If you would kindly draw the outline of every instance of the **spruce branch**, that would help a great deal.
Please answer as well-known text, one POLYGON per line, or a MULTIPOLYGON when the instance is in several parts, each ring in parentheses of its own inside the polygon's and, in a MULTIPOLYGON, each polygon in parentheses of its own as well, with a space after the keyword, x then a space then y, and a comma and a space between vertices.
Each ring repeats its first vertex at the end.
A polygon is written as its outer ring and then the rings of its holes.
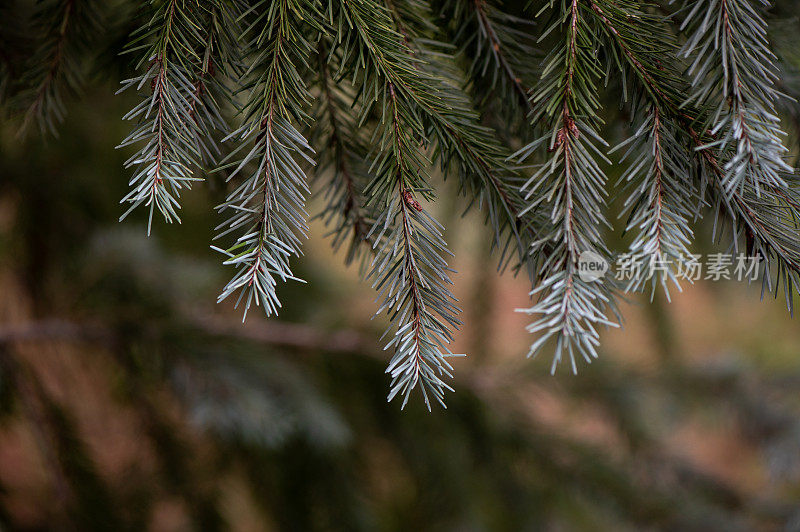
POLYGON ((48 0, 37 3, 32 30, 41 36, 41 42, 36 48, 18 83, 26 88, 18 95, 19 103, 25 108, 20 133, 27 132, 35 122, 42 132, 48 131, 56 137, 58 125, 64 120, 66 114, 65 97, 80 90, 84 77, 84 56, 103 26, 103 3, 93 0, 48 0))
POLYGON ((773 46, 774 52, 778 58, 776 65, 778 69, 779 79, 776 83, 776 88, 788 97, 779 99, 777 103, 780 115, 789 120, 793 130, 793 137, 788 144, 797 143, 800 136, 800 38, 797 31, 797 18, 785 20, 770 20, 769 39, 773 46))
POLYGON ((531 88, 538 77, 536 58, 538 54, 531 37, 532 22, 505 12, 488 0, 453 1, 447 0, 436 10, 445 27, 447 36, 458 48, 459 54, 465 58, 468 64, 467 77, 471 82, 477 98, 484 110, 491 109, 493 104, 503 111, 502 116, 508 120, 525 122, 535 110, 530 97, 531 88))
POLYGON ((208 2, 201 2, 195 12, 195 16, 200 34, 200 44, 192 70, 192 92, 189 114, 197 126, 193 131, 198 153, 205 168, 213 168, 222 154, 222 150, 218 142, 217 135, 226 135, 229 129, 227 122, 223 116, 223 105, 234 100, 234 96, 229 86, 229 81, 241 79, 243 62, 238 50, 239 46, 238 37, 241 31, 239 20, 245 10, 240 0, 215 0, 208 2))
MULTIPOLYGON (((689 199, 694 195, 701 198, 705 190, 709 196, 707 203, 730 222, 732 229, 732 246, 737 247, 739 241, 747 242, 747 254, 764 258, 762 282, 765 290, 774 291, 783 283, 789 305, 792 283, 798 272, 797 246, 789 235, 797 233, 796 221, 800 213, 796 180, 792 174, 780 173, 787 186, 749 183, 739 190, 730 190, 725 160, 735 160, 734 150, 739 149, 734 143, 720 144, 719 137, 705 127, 709 121, 707 117, 718 110, 681 97, 686 91, 686 84, 673 65, 658 58, 662 52, 675 53, 677 48, 665 27, 665 19, 639 11, 629 2, 610 3, 605 0, 591 0, 594 12, 600 17, 610 50, 617 55, 619 64, 627 60, 634 83, 670 125, 667 129, 678 143, 687 143, 698 177, 692 186, 678 178, 687 173, 674 173, 669 182, 678 195, 669 204, 672 210, 684 214, 676 219, 688 222, 689 199), (774 266, 777 281, 773 286, 771 270, 774 266), (649 40, 648 35, 659 35, 659 41, 649 40)), ((676 148, 666 152, 675 159, 675 168, 684 168, 685 156, 676 148)), ((675 245, 692 234, 675 227, 675 245)), ((684 253, 677 244, 671 249, 684 253)))
POLYGON ((318 62, 317 77, 319 96, 316 100, 313 115, 317 120, 312 143, 319 155, 316 167, 316 178, 319 182, 330 173, 330 178, 324 189, 326 204, 323 210, 318 216, 324 220, 326 225, 333 225, 331 232, 334 249, 339 249, 344 242, 349 242, 345 258, 346 263, 350 264, 355 258, 362 256, 368 242, 367 235, 374 222, 374 216, 366 206, 367 199, 362 192, 369 181, 367 155, 369 151, 357 125, 353 110, 355 96, 351 86, 342 79, 337 84, 328 62, 334 59, 329 53, 329 44, 323 36, 318 44, 317 55, 318 62))
MULTIPOLYGON (((672 211, 670 219, 679 221, 670 231, 651 234, 670 235, 673 241, 667 248, 679 254, 689 253, 680 244, 691 236, 687 223, 691 197, 697 196, 703 204, 703 190, 709 194, 708 203, 731 223, 733 248, 741 241, 747 242, 747 255, 763 257, 762 278, 764 291, 775 291, 783 284, 788 306, 791 311, 791 295, 798 275, 797 246, 790 235, 797 234, 797 220, 800 215, 797 182, 793 175, 780 171, 780 178, 785 184, 750 181, 737 190, 730 187, 730 161, 735 161, 740 144, 723 140, 707 127, 712 116, 720 108, 710 107, 690 98, 684 98, 686 84, 673 64, 659 58, 665 51, 670 55, 677 52, 677 47, 665 26, 666 19, 638 10, 632 2, 609 2, 605 0, 590 0, 607 40, 607 45, 619 66, 627 62, 631 77, 641 94, 669 125, 665 131, 670 133, 670 149, 662 152, 673 157, 672 168, 677 169, 667 182, 676 195, 666 204, 672 211), (684 170, 686 161, 679 145, 688 143, 693 165, 699 172, 693 186, 679 178, 688 173, 684 170), (774 267, 776 282, 771 281, 774 267), (648 37, 658 35, 658 42, 648 37)), ((674 270, 659 271, 662 286, 668 279, 674 279, 674 270)), ((640 239, 649 233, 642 231, 632 247, 632 252, 642 249, 640 239)), ((659 276, 653 276, 653 288, 659 276)), ((632 220, 637 219, 635 209, 632 220)))
MULTIPOLYGON (((120 14, 123 24, 137 25, 126 51, 136 57, 136 74, 121 87, 138 91, 141 99, 125 117, 135 125, 121 145, 137 147, 125 166, 133 170, 124 217, 139 206, 149 209, 148 233, 156 209, 169 221, 177 220, 179 193, 212 167, 229 174, 216 238, 233 275, 218 300, 234 297, 246 317, 253 302, 271 316, 279 309, 278 282, 296 278, 292 270, 307 233, 307 173, 312 165, 314 190, 324 195, 320 216, 328 226, 335 248, 346 247, 346 261, 358 260, 389 318, 390 399, 420 389, 428 407, 443 400, 452 372, 449 343, 459 323, 442 227, 433 219, 431 173, 455 180, 469 207, 481 209, 502 269, 527 270, 538 300, 524 312, 537 316, 527 329, 539 335, 531 347, 531 357, 552 343, 555 347, 552 370, 564 361, 576 372, 579 358, 591 361, 597 354, 600 326, 615 325, 617 288, 612 280, 586 281, 578 268, 584 251, 611 257, 603 242, 607 190, 619 190, 628 216, 625 230, 634 234, 629 253, 644 259, 645 272, 626 287, 631 291, 675 284, 680 260, 689 254, 693 220, 708 211, 730 232, 730 247, 763 257, 763 288, 777 293, 782 284, 790 307, 800 279, 800 184, 789 166, 778 115, 797 118, 797 105, 781 95, 798 94, 793 47, 768 43, 763 6, 754 0, 697 0, 674 15, 639 0, 548 0, 534 4, 553 16, 542 28, 525 18, 526 7, 489 0, 191 0, 151 0, 141 4, 142 19, 120 14), (615 188, 606 184, 606 140, 617 138, 623 177, 615 188), (613 92, 622 99, 621 117, 599 103, 613 92), (681 25, 689 34, 682 50, 675 39, 681 25), (535 32, 550 52, 540 62, 535 32), (605 128, 601 116, 615 116, 618 127, 605 128), (230 111, 235 111, 236 127, 225 124, 230 111)), ((24 95, 24 127, 36 122, 52 129, 63 115, 63 96, 77 87, 99 23, 102 7, 87 0, 42 0, 35 8, 34 30, 43 38, 30 46, 38 63, 14 80, 0 78, 0 93, 24 95)), ((26 40, 5 32, 0 38, 0 77, 20 67, 26 40)))
POLYGON ((767 185, 757 188, 752 184, 747 184, 740 190, 729 191, 725 186, 725 170, 722 163, 710 150, 702 149, 710 140, 688 125, 688 131, 697 150, 696 156, 700 170, 710 184, 712 200, 716 210, 730 221, 732 233, 732 246, 737 250, 740 242, 744 242, 746 255, 761 258, 762 282, 762 293, 771 292, 777 297, 782 284, 788 310, 793 313, 793 293, 800 291, 800 243, 796 240, 800 230, 800 183, 794 173, 783 176, 787 186, 773 186, 767 185), (773 270, 775 280, 773 284, 773 270))
MULTIPOLYGON (((410 107, 410 111, 419 115, 423 127, 419 134, 434 146, 433 160, 439 163, 446 175, 456 175, 462 193, 486 212, 487 222, 493 229, 494 245, 502 252, 501 263, 505 264, 514 257, 525 261, 527 248, 520 236, 519 228, 525 225, 526 220, 517 220, 523 206, 513 175, 505 163, 505 152, 490 129, 480 125, 468 97, 461 89, 463 83, 445 47, 430 38, 420 38, 412 32, 417 29, 409 23, 405 35, 399 32, 389 10, 375 2, 359 0, 339 3, 342 15, 354 28, 351 34, 349 26, 342 26, 337 41, 344 43, 343 64, 356 58, 365 61, 364 76, 375 78, 364 83, 361 95, 368 99, 379 90, 380 80, 390 81, 410 107)), ((373 101, 366 100, 362 116, 369 112, 373 101)), ((393 0, 392 7, 402 5, 405 0, 393 0)), ((428 9, 418 1, 417 9, 428 9)))
POLYGON ((682 261, 690 255, 689 246, 693 237, 689 224, 696 201, 697 192, 691 178, 689 152, 683 139, 678 136, 679 126, 674 120, 662 114, 658 106, 651 104, 646 111, 637 111, 636 115, 643 115, 634 135, 621 146, 628 144, 628 149, 621 161, 632 155, 633 160, 626 169, 620 180, 627 192, 624 206, 632 211, 625 231, 636 231, 636 236, 629 249, 634 260, 641 261, 643 268, 642 275, 631 279, 626 290, 641 290, 651 281, 651 298, 654 294, 656 286, 660 284, 669 299, 668 281, 681 290, 676 273, 682 261))
POLYGON ((405 104, 392 82, 387 82, 383 111, 386 118, 380 132, 379 145, 385 147, 373 163, 375 176, 368 189, 384 209, 369 233, 375 240, 373 246, 377 252, 368 274, 383 301, 377 313, 386 311, 392 323, 385 333, 394 332, 385 349, 395 349, 386 371, 392 378, 389 400, 399 395, 403 397, 402 407, 406 405, 412 390, 419 386, 429 410, 433 398, 444 407, 444 390, 453 390, 442 377, 452 377, 452 367, 447 360, 452 354, 447 346, 452 340, 451 330, 461 325, 456 316, 460 312, 448 287, 451 283, 445 256, 450 254, 442 236, 444 228, 429 215, 415 197, 416 192, 429 197, 425 190, 424 166, 426 162, 411 133, 419 128, 421 124, 405 111, 405 104))
POLYGON ((391 14, 385 6, 369 0, 339 1, 335 7, 348 24, 340 26, 334 42, 340 43, 341 64, 348 75, 358 80, 357 93, 361 109, 359 123, 364 123, 377 101, 380 120, 371 140, 376 153, 369 171, 373 176, 363 194, 370 199, 366 206, 379 213, 367 236, 376 252, 367 274, 383 303, 376 313, 387 312, 391 323, 386 333, 394 332, 386 348, 395 351, 387 369, 392 379, 388 400, 400 395, 405 406, 413 390, 419 386, 429 410, 433 399, 443 405, 444 391, 452 389, 443 379, 451 376, 452 368, 446 359, 452 355, 447 345, 452 339, 451 330, 459 325, 455 300, 448 287, 451 283, 446 258, 449 253, 442 235, 443 229, 426 211, 415 195, 431 201, 425 170, 429 163, 425 154, 426 136, 425 118, 433 112, 449 111, 429 85, 437 79, 426 72, 423 59, 411 51, 403 35, 397 31, 391 14))
POLYGON ((519 311, 541 317, 528 326, 529 332, 541 334, 531 347, 529 356, 536 355, 549 339, 556 340, 552 371, 568 356, 573 372, 577 371, 576 357, 581 356, 588 362, 597 357, 596 347, 599 343, 598 326, 615 324, 607 319, 605 312, 608 306, 615 311, 613 288, 607 281, 587 282, 578 276, 578 259, 583 252, 592 252, 605 257, 610 256, 601 239, 600 229, 605 222, 602 213, 605 177, 594 157, 603 157, 596 144, 607 145, 596 131, 598 102, 595 86, 599 71, 594 51, 594 36, 585 16, 585 7, 576 0, 563 0, 555 16, 555 20, 544 34, 561 30, 564 40, 547 57, 541 81, 535 90, 533 100, 539 107, 533 122, 544 121, 550 131, 516 153, 523 160, 542 147, 547 149, 547 159, 523 186, 529 209, 550 210, 550 227, 540 240, 534 242, 532 253, 542 253, 545 245, 550 246, 541 266, 542 281, 530 294, 540 296, 535 306, 519 311))
POLYGON ((628 148, 619 161, 631 160, 620 179, 623 191, 627 195, 623 206, 631 212, 625 231, 635 231, 636 236, 629 249, 629 254, 643 265, 642 275, 631 280, 626 290, 642 290, 650 281, 653 295, 659 283, 669 299, 668 281, 680 289, 676 274, 682 260, 690 254, 689 246, 693 238, 689 223, 696 206, 702 202, 700 191, 691 178, 691 166, 688 140, 680 130, 689 110, 681 109, 683 89, 686 85, 672 62, 666 62, 664 58, 677 54, 677 45, 671 37, 663 17, 640 10, 636 1, 589 0, 591 12, 595 17, 604 48, 622 76, 623 98, 633 92, 632 113, 636 119, 634 134, 611 151, 628 148))
POLYGON ((661 112, 677 116, 683 103, 686 85, 681 74, 676 67, 673 58, 678 52, 678 47, 668 25, 668 19, 640 9, 640 2, 633 0, 587 0, 602 38, 601 43, 622 76, 623 98, 628 100, 629 84, 637 91, 644 91, 648 100, 659 107, 661 112))
POLYGON ((702 184, 707 184, 715 210, 730 222, 733 248, 738 249, 740 242, 745 242, 747 255, 762 258, 762 293, 769 291, 777 297, 782 284, 789 312, 793 312, 793 294, 800 289, 800 248, 796 238, 800 231, 800 187, 795 172, 784 160, 783 134, 774 108, 782 96, 775 87, 777 81, 775 57, 768 47, 766 25, 758 9, 747 1, 722 0, 718 10, 702 19, 696 11, 688 13, 681 28, 695 29, 682 52, 698 55, 690 69, 697 89, 688 102, 711 102, 706 122, 684 118, 682 125, 689 133, 695 150, 702 184), (721 87, 715 86, 707 77, 714 75, 721 87), (713 16, 717 16, 715 28, 708 27, 713 16), (725 99, 714 108, 714 97, 725 99), (696 123, 705 124, 701 133, 696 130, 696 123), (701 56, 706 63, 699 64, 701 56))
POLYGON ((228 180, 242 173, 246 176, 218 208, 218 212, 229 214, 229 218, 218 227, 217 239, 232 234, 238 234, 235 243, 226 249, 214 248, 229 257, 224 264, 236 267, 236 273, 217 299, 221 301, 238 292, 237 307, 244 300, 243 321, 252 303, 263 307, 268 316, 276 313, 281 305, 276 292, 278 281, 301 280, 294 276, 289 265, 290 257, 301 255, 301 244, 307 233, 305 199, 309 191, 301 161, 314 164, 308 154, 313 150, 294 124, 308 120, 303 108, 308 103, 309 95, 297 66, 305 64, 312 47, 304 35, 303 21, 311 23, 314 31, 322 28, 314 23, 317 13, 306 2, 292 0, 279 0, 275 2, 258 1, 252 8, 255 15, 249 23, 248 33, 259 27, 248 44, 255 58, 250 66, 244 87, 251 92, 242 112, 244 124, 228 136, 239 143, 226 159, 224 167, 235 167, 228 180))
POLYGON ((775 56, 768 46, 766 23, 757 4, 768 7, 770 3, 765 0, 702 0, 686 6, 687 14, 681 26, 689 32, 689 37, 681 52, 684 57, 693 57, 693 61, 688 71, 695 91, 686 102, 713 108, 705 127, 719 138, 706 147, 728 151, 731 147, 731 155, 724 165, 724 184, 727 191, 738 190, 742 192, 747 184, 753 185, 757 194, 764 186, 783 187, 787 185, 781 175, 794 171, 784 160, 787 151, 782 142, 783 133, 776 111, 776 101, 782 96, 775 87, 777 80, 775 56))
POLYGON ((128 52, 138 52, 140 57, 136 69, 143 71, 140 75, 122 82, 121 92, 131 88, 144 93, 139 104, 124 116, 124 120, 136 120, 137 124, 118 147, 140 144, 139 150, 125 162, 125 168, 134 168, 134 173, 130 181, 131 191, 120 201, 131 205, 119 220, 126 218, 133 210, 142 205, 149 208, 147 235, 151 232, 154 209, 158 210, 167 222, 180 221, 178 214, 180 190, 201 179, 192 176, 192 168, 197 166, 200 154, 195 140, 197 124, 192 115, 192 103, 195 99, 191 78, 192 64, 200 60, 197 51, 200 38, 192 12, 200 7, 180 0, 167 0, 162 2, 154 1, 155 11, 150 19, 139 31, 129 45, 128 52))

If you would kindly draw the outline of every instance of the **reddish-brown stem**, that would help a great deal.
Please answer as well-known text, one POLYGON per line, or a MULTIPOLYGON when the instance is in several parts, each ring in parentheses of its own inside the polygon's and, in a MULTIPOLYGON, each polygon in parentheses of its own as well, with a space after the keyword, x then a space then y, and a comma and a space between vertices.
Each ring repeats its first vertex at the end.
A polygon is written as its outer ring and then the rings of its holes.
POLYGON ((22 130, 24 130, 35 116, 39 113, 44 102, 47 92, 58 77, 67 41, 67 32, 74 7, 75 0, 68 0, 65 2, 63 19, 59 29, 55 49, 46 75, 37 89, 34 99, 27 112, 23 123, 22 130))
POLYGON ((361 209, 358 192, 356 190, 356 185, 343 150, 343 143, 340 131, 340 122, 330 86, 330 74, 328 65, 325 59, 325 50, 321 40, 319 54, 322 79, 322 90, 327 104, 329 123, 331 127, 330 147, 334 148, 337 168, 345 184, 346 200, 344 214, 345 219, 352 217, 355 236, 362 239, 366 236, 369 228, 361 209))
POLYGON ((480 25, 484 30, 489 41, 495 58, 520 99, 520 103, 532 114, 535 110, 534 104, 530 101, 528 89, 523 86, 521 78, 515 72, 503 51, 503 46, 489 17, 486 11, 486 4, 485 0, 474 0, 475 11, 480 25))
POLYGON ((414 259, 412 241, 413 228, 411 223, 406 196, 414 194, 406 185, 403 175, 406 170, 404 160, 402 156, 402 146, 401 141, 402 135, 398 110, 397 96, 394 85, 389 81, 388 87, 392 105, 392 115, 394 136, 393 140, 397 170, 398 185, 400 193, 398 201, 402 217, 404 256, 404 268, 407 273, 406 277, 410 284, 409 290, 411 297, 413 326, 414 332, 414 363, 416 376, 420 374, 421 357, 420 348, 423 325, 421 319, 421 314, 425 308, 417 281, 417 269, 414 259))

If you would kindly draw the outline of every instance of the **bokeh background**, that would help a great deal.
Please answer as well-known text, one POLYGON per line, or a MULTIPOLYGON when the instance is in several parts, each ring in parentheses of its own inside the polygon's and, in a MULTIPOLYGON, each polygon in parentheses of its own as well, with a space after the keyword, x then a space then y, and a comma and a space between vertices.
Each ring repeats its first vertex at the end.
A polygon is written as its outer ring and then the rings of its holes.
MULTIPOLYGON (((525 359, 531 339, 524 329, 528 319, 513 309, 530 305, 527 280, 496 272, 480 216, 464 211, 450 183, 441 184, 437 210, 455 257, 455 290, 465 314, 454 351, 470 354, 454 361, 456 392, 448 395, 448 408, 428 412, 418 396, 403 410, 386 400, 388 355, 379 348, 385 321, 372 318, 374 293, 330 246, 323 223, 314 220, 305 256, 294 265, 307 284, 288 284, 279 288, 284 307, 278 320, 251 313, 245 325, 227 302, 216 306, 215 297, 229 272, 209 245, 217 219, 213 209, 225 192, 218 176, 184 194, 182 225, 157 224, 148 239, 143 212, 118 223, 129 176, 121 167, 129 153, 115 148, 129 127, 120 120, 132 100, 115 94, 115 81, 106 76, 69 104, 69 114, 57 137, 19 134, 14 120, 0 122, 0 530, 557 530, 800 530, 800 329, 782 301, 760 300, 760 287, 729 282, 688 284, 667 303, 664 297, 632 297, 624 307, 624 329, 605 332, 600 360, 572 375, 563 370, 550 377, 550 359, 525 359)), ((701 252, 720 251, 711 240, 711 227, 701 223, 696 228, 701 252)), ((611 249, 624 250, 624 241, 610 233, 611 249)), ((309 211, 320 212, 321 198, 314 197, 309 211)))

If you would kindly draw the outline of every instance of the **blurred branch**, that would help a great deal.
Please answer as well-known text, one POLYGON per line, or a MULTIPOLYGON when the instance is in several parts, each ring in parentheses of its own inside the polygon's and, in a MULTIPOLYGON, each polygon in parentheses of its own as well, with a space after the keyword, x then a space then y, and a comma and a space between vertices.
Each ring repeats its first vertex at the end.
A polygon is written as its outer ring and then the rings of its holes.
MULTIPOLYGON (((0 340, 0 368, 3 372, 3 376, 18 393, 20 404, 28 420, 32 435, 44 461, 47 465, 46 469, 52 483, 58 505, 61 511, 66 511, 70 497, 70 490, 68 482, 59 460, 53 437, 51 437, 49 424, 42 410, 41 400, 34 384, 37 382, 11 353, 4 342, 0 340)), ((0 339, 4 336, 0 332, 0 339)))
MULTIPOLYGON (((238 321, 217 315, 197 313, 183 316, 191 325, 210 335, 230 337, 279 346, 315 351, 342 353, 360 353, 377 356, 380 352, 376 343, 354 330, 328 331, 304 324, 283 322, 273 320, 267 321, 253 322, 243 325, 238 321)), ((0 345, 12 342, 29 341, 74 340, 78 341, 109 342, 115 337, 113 330, 95 325, 58 319, 47 319, 43 320, 0 325, 0 345)))
POLYGON ((268 344, 314 351, 345 353, 359 353, 378 356, 380 352, 375 341, 354 330, 327 331, 305 324, 283 322, 272 320, 266 321, 250 322, 244 325, 238 320, 231 320, 220 316, 208 314, 196 314, 188 317, 191 323, 210 335, 232 337, 268 344))
POLYGON ((0 345, 13 342, 26 341, 72 340, 101 340, 110 338, 110 331, 96 326, 76 323, 58 319, 46 319, 46 320, 0 325, 0 345))

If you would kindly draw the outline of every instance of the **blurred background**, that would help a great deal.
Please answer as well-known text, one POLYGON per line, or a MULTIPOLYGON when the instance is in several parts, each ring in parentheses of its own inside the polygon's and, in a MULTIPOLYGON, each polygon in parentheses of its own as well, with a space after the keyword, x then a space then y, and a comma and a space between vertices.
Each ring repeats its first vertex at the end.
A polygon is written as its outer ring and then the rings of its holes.
POLYGON ((397 403, 387 404, 386 354, 379 349, 383 320, 372 320, 374 294, 329 246, 323 224, 314 221, 305 256, 294 266, 309 284, 288 284, 279 289, 285 306, 278 320, 251 313, 245 326, 227 304, 215 305, 215 296, 228 273, 208 244, 217 221, 212 208, 223 192, 214 180, 184 195, 183 225, 159 225, 147 239, 143 215, 117 223, 128 178, 121 165, 127 154, 115 149, 127 126, 119 119, 131 102, 113 96, 114 86, 97 84, 74 103, 58 138, 19 137, 12 123, 0 127, 0 522, 10 530, 566 530, 621 529, 800 530, 800 331, 780 300, 759 302, 760 288, 734 283, 701 283, 674 294, 672 303, 634 298, 624 307, 625 329, 606 332, 600 360, 573 376, 565 371, 550 377, 548 359, 527 360, 526 317, 513 309, 529 305, 527 281, 496 273, 484 228, 475 212, 460 220, 462 207, 445 183, 438 205, 455 257, 455 287, 466 322, 454 350, 471 356, 455 360, 455 393, 449 394, 448 409, 428 413, 418 396, 401 412, 397 403))
MULTIPOLYGON (((118 223, 129 176, 122 166, 129 152, 114 149, 127 132, 121 117, 132 105, 131 97, 114 97, 115 81, 95 82, 72 104, 59 136, 17 135, 18 123, 0 122, 0 530, 386 530, 800 530, 800 330, 781 301, 760 300, 760 287, 728 282, 689 284, 668 303, 662 296, 633 298, 624 306, 625 328, 606 332, 599 362, 550 377, 550 359, 525 359, 531 339, 523 329, 529 319, 513 310, 530 305, 527 280, 495 272, 496 261, 486 249, 489 238, 477 212, 464 217, 451 182, 441 185, 437 209, 455 258, 455 290, 465 314, 454 350, 470 354, 454 361, 456 392, 448 395, 448 409, 429 413, 416 395, 405 410, 386 402, 388 354, 380 350, 384 320, 372 320, 374 293, 332 250, 323 223, 314 220, 305 256, 293 267, 308 283, 281 286, 281 318, 267 320, 253 311, 244 325, 228 303, 214 304, 229 272, 209 245, 217 219, 212 208, 225 193, 217 177, 184 195, 182 225, 156 224, 148 239, 143 212, 118 223)), ((697 226, 701 252, 721 251, 710 242, 711 227, 697 226)), ((315 196, 309 210, 318 213, 323 200, 315 196)), ((625 248, 610 235, 612 250, 625 248)))

